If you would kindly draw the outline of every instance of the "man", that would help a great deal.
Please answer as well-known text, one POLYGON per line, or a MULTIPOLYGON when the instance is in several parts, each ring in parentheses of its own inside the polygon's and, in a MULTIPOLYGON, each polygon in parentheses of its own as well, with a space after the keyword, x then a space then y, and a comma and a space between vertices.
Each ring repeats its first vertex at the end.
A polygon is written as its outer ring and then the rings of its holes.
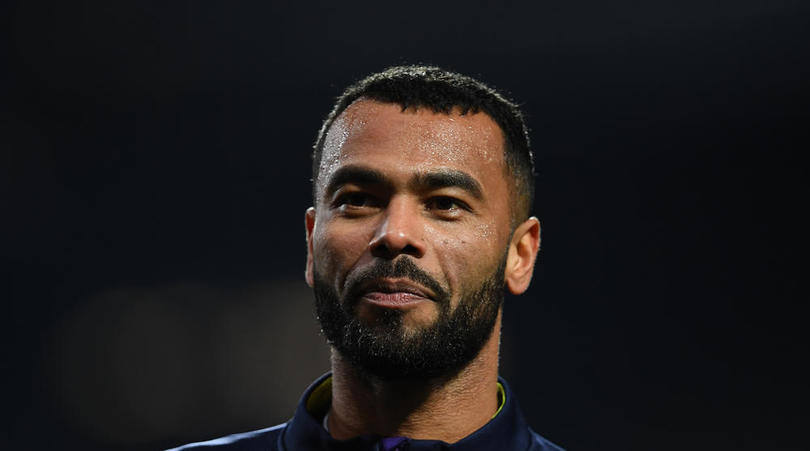
POLYGON ((292 420, 276 427, 186 446, 182 449, 210 448, 249 450, 560 450, 529 429, 507 384, 498 378, 498 357, 504 288, 521 295, 529 286, 540 241, 540 222, 529 214, 533 193, 533 160, 524 123, 518 108, 495 91, 473 79, 432 67, 395 67, 362 80, 344 92, 321 128, 314 150, 313 177, 314 204, 305 214, 307 244, 306 281, 314 290, 317 317, 332 350, 332 372, 317 380, 305 393, 292 420))

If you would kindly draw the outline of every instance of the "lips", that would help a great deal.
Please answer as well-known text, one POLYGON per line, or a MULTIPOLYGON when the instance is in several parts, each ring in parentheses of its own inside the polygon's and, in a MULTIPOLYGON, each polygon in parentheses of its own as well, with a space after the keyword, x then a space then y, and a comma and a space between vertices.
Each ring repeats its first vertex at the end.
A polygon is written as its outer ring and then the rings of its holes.
POLYGON ((394 308, 401 308, 427 301, 433 301, 435 295, 429 290, 406 279, 388 280, 385 279, 381 280, 374 280, 361 286, 359 298, 381 307, 394 308))

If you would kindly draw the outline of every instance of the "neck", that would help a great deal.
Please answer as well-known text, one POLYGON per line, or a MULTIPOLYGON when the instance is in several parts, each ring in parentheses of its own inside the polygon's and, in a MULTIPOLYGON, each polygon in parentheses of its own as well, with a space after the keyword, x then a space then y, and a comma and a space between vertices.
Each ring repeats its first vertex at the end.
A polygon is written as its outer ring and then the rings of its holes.
POLYGON ((488 422, 497 409, 497 378, 501 315, 500 313, 490 337, 478 355, 460 371, 452 375, 423 380, 382 380, 373 376, 363 375, 337 352, 332 352, 332 402, 327 423, 331 434, 335 439, 344 440, 360 435, 371 434, 388 437, 403 436, 415 439, 432 439, 453 443, 467 436, 488 422))

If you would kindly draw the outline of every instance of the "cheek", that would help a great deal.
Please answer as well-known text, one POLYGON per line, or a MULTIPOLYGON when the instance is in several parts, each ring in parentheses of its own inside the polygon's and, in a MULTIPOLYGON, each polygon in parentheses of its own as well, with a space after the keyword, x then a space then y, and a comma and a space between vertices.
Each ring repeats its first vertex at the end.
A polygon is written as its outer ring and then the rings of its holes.
POLYGON ((359 227, 336 226, 328 224, 316 230, 313 236, 313 255, 315 267, 320 275, 334 282, 340 287, 347 273, 363 255, 368 245, 369 240, 366 233, 359 227))
POLYGON ((461 225, 452 229, 428 228, 426 236, 440 237, 435 242, 436 252, 442 271, 453 290, 463 292, 468 285, 491 275, 491 271, 497 266, 506 246, 507 238, 494 222, 481 222, 483 223, 461 225))

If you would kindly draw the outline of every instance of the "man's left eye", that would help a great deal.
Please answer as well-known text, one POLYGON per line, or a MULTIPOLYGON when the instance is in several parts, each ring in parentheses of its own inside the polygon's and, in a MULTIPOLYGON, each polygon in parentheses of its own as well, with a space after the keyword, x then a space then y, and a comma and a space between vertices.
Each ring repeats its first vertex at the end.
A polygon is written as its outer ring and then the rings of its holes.
POLYGON ((439 196, 431 199, 428 205, 430 208, 438 210, 453 210, 464 207, 463 203, 451 197, 439 196))

